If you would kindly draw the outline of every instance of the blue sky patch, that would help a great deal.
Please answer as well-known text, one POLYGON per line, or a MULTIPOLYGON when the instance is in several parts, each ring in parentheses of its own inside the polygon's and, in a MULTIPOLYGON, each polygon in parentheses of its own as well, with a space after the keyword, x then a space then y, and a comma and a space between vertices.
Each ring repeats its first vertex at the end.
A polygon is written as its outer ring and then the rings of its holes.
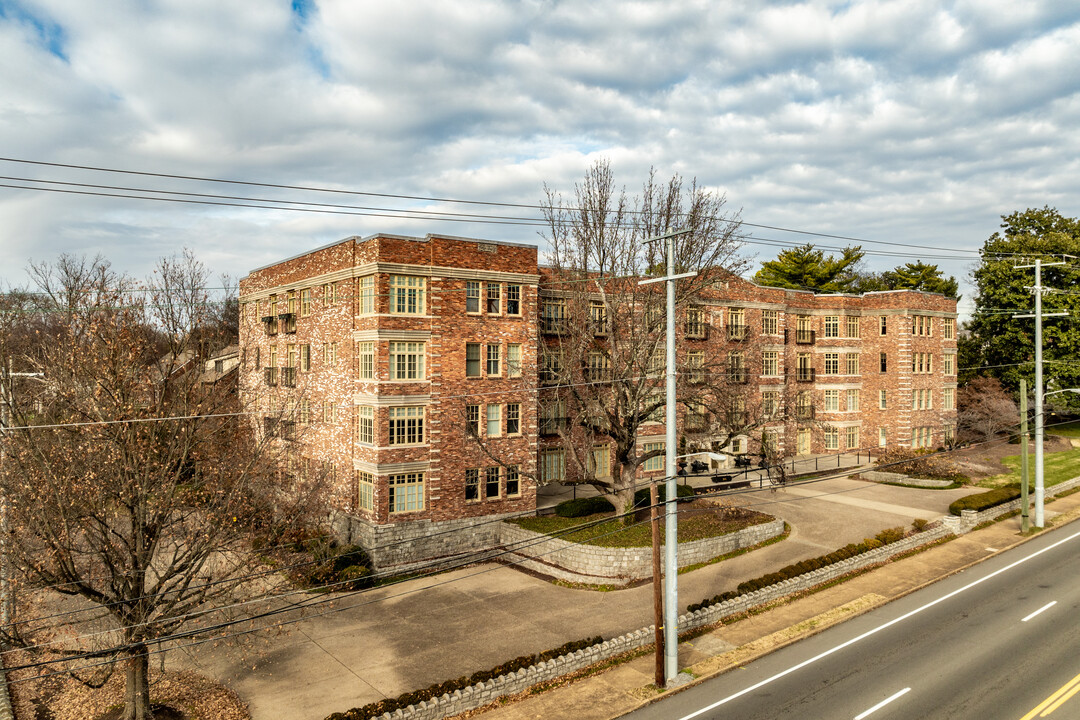
MULTIPOLYGON (((36 35, 41 46, 63 61, 68 62, 68 58, 64 49, 65 41, 65 32, 61 26, 49 19, 36 16, 14 0, 0 0, 0 20, 24 25, 32 29, 36 35)), ((297 4, 305 0, 296 0, 297 4)))

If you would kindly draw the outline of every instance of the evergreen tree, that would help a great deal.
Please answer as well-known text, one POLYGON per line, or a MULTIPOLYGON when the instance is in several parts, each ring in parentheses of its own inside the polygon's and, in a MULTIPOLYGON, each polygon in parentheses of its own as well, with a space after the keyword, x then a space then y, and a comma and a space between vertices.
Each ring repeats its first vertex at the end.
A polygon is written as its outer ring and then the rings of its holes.
POLYGON ((959 299, 958 288, 958 282, 955 277, 945 278, 937 265, 917 261, 908 263, 880 274, 882 289, 892 290, 909 289, 940 293, 951 298, 959 299))
POLYGON ((793 289, 804 289, 824 293, 859 292, 861 276, 857 266, 865 254, 859 246, 844 248, 840 257, 830 255, 826 257, 823 250, 817 249, 809 243, 803 246, 781 251, 776 260, 766 261, 755 275, 754 281, 760 285, 793 289))

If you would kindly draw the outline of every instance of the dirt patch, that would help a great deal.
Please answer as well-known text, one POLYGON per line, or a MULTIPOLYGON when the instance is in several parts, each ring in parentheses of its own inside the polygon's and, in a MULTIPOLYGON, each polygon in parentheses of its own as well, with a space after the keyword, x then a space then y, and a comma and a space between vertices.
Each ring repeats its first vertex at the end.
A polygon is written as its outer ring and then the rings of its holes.
MULTIPOLYGON (((965 474, 973 480, 1011 472, 1010 468, 1001 463, 1005 457, 1020 455, 1020 444, 1009 444, 1006 438, 995 442, 957 450, 952 453, 952 458, 965 474)), ((1048 453, 1069 450, 1072 446, 1068 439, 1059 436, 1047 435, 1044 439, 1044 451, 1048 453)), ((1029 445, 1029 452, 1033 452, 1033 448, 1029 445)))

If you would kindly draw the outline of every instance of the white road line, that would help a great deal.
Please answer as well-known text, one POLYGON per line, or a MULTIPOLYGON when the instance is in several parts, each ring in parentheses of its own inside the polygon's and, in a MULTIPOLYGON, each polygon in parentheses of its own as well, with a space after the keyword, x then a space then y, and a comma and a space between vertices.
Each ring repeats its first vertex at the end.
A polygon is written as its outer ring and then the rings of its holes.
POLYGON ((925 604, 924 605, 825 651, 727 697, 713 703, 683 717, 678 720, 690 720, 797 671, 892 626, 985 582, 1080 536, 1078 532, 1037 551, 964 586, 925 604))
POLYGON ((1035 617, 1046 610, 1055 605, 1057 601, 1052 601, 1047 604, 1039 609, 1022 618, 1021 622, 1026 622, 1035 617))
POLYGON ((860 714, 856 716, 853 720, 862 720, 883 707, 902 696, 912 689, 908 687, 896 693, 860 714))

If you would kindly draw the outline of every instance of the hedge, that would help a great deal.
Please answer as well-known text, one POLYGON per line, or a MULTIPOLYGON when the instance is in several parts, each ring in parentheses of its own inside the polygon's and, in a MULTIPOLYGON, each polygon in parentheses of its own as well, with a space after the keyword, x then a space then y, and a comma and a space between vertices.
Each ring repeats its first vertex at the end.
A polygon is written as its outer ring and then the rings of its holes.
POLYGON ((599 496, 592 497, 571 499, 558 504, 555 509, 555 514, 560 517, 569 518, 576 518, 604 512, 613 512, 615 508, 606 498, 599 496))
POLYGON ((899 541, 905 536, 905 529, 901 527, 885 529, 872 538, 866 538, 860 543, 847 545, 826 555, 808 559, 785 567, 780 570, 739 584, 736 591, 727 591, 686 607, 688 612, 693 612, 746 594, 836 563, 879 547, 899 541))
POLYGON ((979 512, 1011 501, 1021 497, 1021 489, 1019 483, 959 498, 949 505, 949 510, 952 515, 960 516, 963 510, 972 510, 979 512))
POLYGON ((602 643, 604 639, 600 636, 567 643, 559 647, 534 655, 521 656, 489 670, 481 671, 420 690, 403 694, 395 698, 390 698, 346 711, 329 715, 325 720, 369 720, 390 712, 449 694, 473 685, 544 662, 602 643))

